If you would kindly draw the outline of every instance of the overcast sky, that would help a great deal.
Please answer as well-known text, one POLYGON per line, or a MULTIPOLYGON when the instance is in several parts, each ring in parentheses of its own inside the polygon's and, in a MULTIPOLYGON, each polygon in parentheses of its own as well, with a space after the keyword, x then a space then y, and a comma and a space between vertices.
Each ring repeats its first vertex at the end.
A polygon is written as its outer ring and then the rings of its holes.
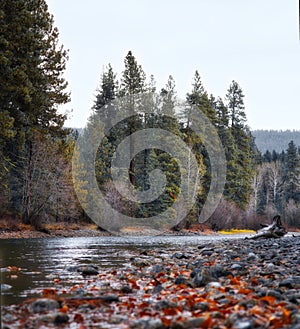
POLYGON ((216 96, 224 97, 232 80, 237 81, 243 89, 248 123, 252 129, 300 129, 300 89, 300 48, 298 30, 298 1, 292 0, 140 0, 47 0, 50 12, 54 15, 55 23, 60 32, 60 41, 69 51, 70 58, 65 76, 69 83, 72 100, 64 109, 74 109, 71 118, 66 122, 66 126, 83 127, 90 112, 103 69, 109 62, 119 77, 124 67, 124 58, 130 49, 148 76, 153 74, 157 82, 158 89, 162 88, 171 74, 175 79, 178 96, 183 99, 190 89, 195 70, 199 71, 206 90, 216 96))

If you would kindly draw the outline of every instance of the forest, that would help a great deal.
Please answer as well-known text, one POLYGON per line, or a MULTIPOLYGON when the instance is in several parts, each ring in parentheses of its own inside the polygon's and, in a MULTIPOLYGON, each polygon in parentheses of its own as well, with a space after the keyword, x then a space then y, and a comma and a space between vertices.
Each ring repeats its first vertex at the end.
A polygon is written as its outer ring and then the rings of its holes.
MULTIPOLYGON (((197 222, 209 191, 212 179, 210 159, 202 139, 191 129, 198 111, 206 116, 217 132, 225 152, 227 173, 223 194, 219 205, 207 223, 212 229, 233 228, 257 228, 260 222, 280 213, 289 227, 299 227, 300 175, 300 157, 297 145, 291 139, 282 151, 265 150, 262 155, 255 143, 255 139, 247 123, 246 111, 242 87, 233 79, 224 98, 208 93, 203 85, 200 73, 196 70, 190 89, 186 94, 186 102, 195 113, 192 117, 190 111, 177 112, 176 82, 171 74, 162 88, 157 87, 154 76, 147 75, 130 50, 125 57, 123 71, 117 73, 109 63, 102 73, 87 127, 80 132, 75 129, 69 129, 64 126, 68 113, 59 113, 59 106, 68 103, 70 96, 64 74, 68 59, 68 51, 59 42, 59 33, 45 1, 3 0, 0 4, 0 85, 0 181, 1 189, 0 200, 1 206, 0 215, 2 220, 16 220, 25 225, 30 225, 41 231, 46 223, 92 221, 89 214, 84 211, 82 204, 91 198, 92 192, 85 179, 90 173, 89 168, 79 167, 74 170, 81 178, 75 180, 77 187, 73 183, 72 158, 76 157, 75 144, 80 135, 89 134, 91 126, 94 130, 101 129, 105 136, 96 153, 94 165, 98 187, 118 211, 134 218, 150 218, 170 207, 176 200, 180 192, 180 170, 175 159, 165 151, 157 149, 145 149, 134 156, 127 171, 132 186, 139 191, 150 189, 149 171, 159 168, 166 177, 165 191, 157 199, 149 203, 136 203, 120 198, 112 182, 110 163, 112 156, 121 140, 138 131, 153 127, 169 131, 182 140, 195 157, 197 164, 196 179, 199 184, 194 193, 195 202, 187 216, 176 226, 176 230, 197 222), (109 130, 104 129, 115 114, 109 105, 121 98, 141 94, 155 94, 152 115, 145 115, 136 110, 131 117, 109 130), (98 120, 104 123, 104 128, 97 126, 98 120), (166 110, 169 116, 162 115, 166 110)), ((118 189, 126 191, 127 187, 120 182, 118 189)))
POLYGON ((255 138, 255 142, 260 152, 264 153, 268 151, 272 152, 273 150, 279 153, 286 150, 290 141, 292 141, 298 146, 300 146, 300 130, 253 130, 252 133, 255 138))

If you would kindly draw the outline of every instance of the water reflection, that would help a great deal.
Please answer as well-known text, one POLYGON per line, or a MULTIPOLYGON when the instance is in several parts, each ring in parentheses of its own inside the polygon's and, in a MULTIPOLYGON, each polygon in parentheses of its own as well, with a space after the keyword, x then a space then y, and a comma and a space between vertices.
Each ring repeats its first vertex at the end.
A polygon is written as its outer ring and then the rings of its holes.
MULTIPOLYGON (((31 290, 38 287, 53 286, 53 278, 50 274, 58 275, 62 279, 69 279, 71 285, 79 281, 78 274, 67 271, 67 267, 71 265, 78 265, 90 263, 94 263, 101 267, 120 267, 126 265, 128 258, 126 252, 140 249, 161 248, 165 246, 176 248, 207 243, 212 241, 212 236, 180 236, 174 237, 156 236, 142 237, 112 237, 70 238, 30 239, 24 239, 0 240, 0 266, 2 269, 12 265, 22 269, 16 273, 16 277, 12 277, 10 272, 1 272, 1 283, 11 285, 12 289, 1 293, 2 305, 20 302, 24 298, 31 295, 31 290)), ((213 240, 218 239, 222 239, 224 237, 213 237, 213 240)))

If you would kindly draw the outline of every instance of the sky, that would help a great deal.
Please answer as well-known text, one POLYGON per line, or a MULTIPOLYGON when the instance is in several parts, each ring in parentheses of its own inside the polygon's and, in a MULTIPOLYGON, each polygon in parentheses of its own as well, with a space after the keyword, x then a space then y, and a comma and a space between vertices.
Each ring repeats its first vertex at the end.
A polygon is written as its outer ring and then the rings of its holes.
POLYGON ((291 129, 300 130, 300 54, 299 31, 299 5, 297 0, 136 0, 46 0, 60 33, 59 40, 69 52, 69 57, 65 77, 69 84, 68 89, 71 93, 71 102, 63 106, 60 111, 72 111, 65 125, 69 127, 84 127, 94 102, 101 75, 106 66, 110 63, 120 79, 124 66, 124 58, 130 49, 149 78, 153 73, 159 90, 166 84, 169 74, 175 79, 177 94, 182 100, 190 90, 195 70, 199 71, 205 88, 209 94, 224 98, 232 80, 236 80, 243 90, 246 113, 250 129, 291 129))

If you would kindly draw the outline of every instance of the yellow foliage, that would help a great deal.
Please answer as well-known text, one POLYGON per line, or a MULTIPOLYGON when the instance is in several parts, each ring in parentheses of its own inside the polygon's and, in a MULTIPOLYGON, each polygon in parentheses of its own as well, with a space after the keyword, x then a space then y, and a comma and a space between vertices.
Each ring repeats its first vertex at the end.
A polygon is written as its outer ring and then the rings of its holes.
POLYGON ((236 234, 251 233, 255 233, 255 231, 254 230, 244 229, 232 229, 228 230, 224 230, 218 231, 218 233, 223 234, 228 234, 226 235, 232 234, 236 234))

